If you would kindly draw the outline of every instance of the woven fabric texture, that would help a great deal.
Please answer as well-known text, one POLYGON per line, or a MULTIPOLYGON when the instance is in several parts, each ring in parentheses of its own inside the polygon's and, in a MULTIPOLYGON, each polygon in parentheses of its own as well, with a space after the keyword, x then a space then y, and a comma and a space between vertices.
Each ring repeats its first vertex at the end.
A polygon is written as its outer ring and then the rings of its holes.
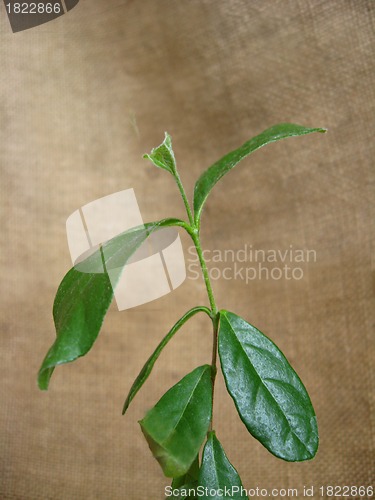
MULTIPOLYGON (((198 174, 224 154, 275 123, 288 122, 328 128, 328 133, 290 139, 255 152, 214 188, 202 218, 202 242, 208 250, 262 249, 279 251, 309 249, 316 258, 293 264, 298 279, 267 279, 266 274, 246 282, 243 276, 212 281, 219 307, 234 311, 262 330, 279 345, 305 383, 317 412, 321 445, 314 461, 298 464, 286 463, 273 457, 245 431, 219 373, 215 401, 215 429, 231 461, 237 467, 246 488, 297 488, 301 494, 304 485, 315 487, 314 498, 324 498, 317 489, 323 485, 369 485, 373 482, 374 438, 374 218, 374 2, 367 0, 154 1, 82 0, 70 12, 47 24, 17 33, 11 31, 3 3, 0 7, 1 177, 1 230, 0 431, 0 498, 6 500, 135 500, 164 498, 164 487, 169 484, 150 452, 137 422, 167 389, 195 367, 210 361, 211 329, 206 317, 195 316, 161 355, 153 373, 123 418, 120 411, 129 387, 148 356, 175 321, 192 306, 207 303, 203 281, 193 277, 189 238, 182 235, 189 277, 176 291, 158 300, 121 313, 112 307, 92 351, 84 358, 55 370, 48 393, 37 390, 36 372, 55 335, 51 310, 57 286, 71 264, 65 233, 66 217, 88 202, 123 189, 134 188, 144 221, 157 220, 167 216, 184 216, 184 207, 171 177, 142 159, 142 154, 161 142, 167 130, 172 136, 180 173, 190 197, 198 174)), ((214 278, 227 266, 234 270, 234 262, 210 263, 214 278)), ((253 261, 240 264, 252 268, 259 264, 253 261)))

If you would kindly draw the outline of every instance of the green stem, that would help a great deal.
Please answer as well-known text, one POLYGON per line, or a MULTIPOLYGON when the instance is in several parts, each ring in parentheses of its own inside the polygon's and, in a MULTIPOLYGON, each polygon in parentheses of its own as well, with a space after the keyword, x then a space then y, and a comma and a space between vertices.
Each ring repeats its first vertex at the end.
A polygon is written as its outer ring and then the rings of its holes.
POLYGON ((213 428, 213 414, 214 392, 217 369, 218 332, 219 322, 219 315, 210 279, 206 262, 204 258, 199 235, 199 227, 195 224, 191 209, 182 183, 176 168, 174 176, 185 205, 190 224, 182 222, 180 225, 189 233, 194 243, 199 260, 208 296, 211 309, 211 313, 210 315, 213 326, 213 340, 212 353, 211 370, 212 392, 212 409, 210 425, 208 432, 211 432, 213 428))
POLYGON ((206 287, 211 309, 211 318, 213 326, 213 342, 212 351, 211 370, 212 392, 212 410, 209 431, 210 433, 213 429, 213 416, 214 396, 215 382, 217 370, 217 360, 218 336, 219 316, 207 267, 202 250, 198 231, 195 229, 190 233, 194 243, 198 256, 201 267, 204 280, 206 287))
POLYGON ((208 270, 201 246, 199 235, 196 231, 192 234, 192 237, 197 253, 202 271, 203 276, 206 287, 212 313, 213 317, 217 315, 217 308, 214 296, 212 287, 209 276, 208 270))
POLYGON ((211 370, 212 392, 212 406, 211 419, 209 428, 208 433, 213 430, 213 418, 214 398, 214 394, 215 384, 217 369, 217 361, 218 341, 218 337, 219 315, 218 314, 212 319, 213 327, 213 342, 212 353, 211 370))
POLYGON ((182 197, 191 226, 194 226, 194 221, 192 213, 186 194, 185 190, 182 183, 178 172, 176 168, 173 174, 182 197))

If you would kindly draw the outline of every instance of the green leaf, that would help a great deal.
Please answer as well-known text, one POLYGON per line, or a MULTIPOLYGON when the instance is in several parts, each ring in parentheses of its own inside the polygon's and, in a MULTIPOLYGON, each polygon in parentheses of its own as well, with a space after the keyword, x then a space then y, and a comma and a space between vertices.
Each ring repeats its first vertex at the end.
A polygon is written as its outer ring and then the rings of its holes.
POLYGON ((240 416, 250 433, 264 445, 273 455, 288 461, 301 461, 313 458, 317 451, 319 439, 315 413, 305 387, 285 357, 275 344, 257 329, 233 313, 223 310, 220 313, 219 342, 219 353, 223 372, 227 388, 233 399, 240 416))
POLYGON ((187 473, 198 453, 208 429, 211 417, 212 402, 211 368, 208 364, 197 368, 187 375, 179 382, 165 393, 156 405, 146 415, 139 423, 154 456, 159 462, 165 475, 169 477, 179 477, 187 473))
POLYGON ((173 489, 173 497, 180 500, 184 500, 188 498, 193 499, 197 499, 195 492, 197 491, 199 472, 199 454, 197 456, 187 473, 182 476, 174 478, 171 485, 173 489), (179 491, 179 495, 177 495, 177 490, 179 491), (192 494, 189 495, 189 489, 192 494))
POLYGON ((170 135, 165 131, 165 138, 162 144, 156 148, 152 149, 151 154, 145 154, 142 158, 148 159, 156 166, 160 168, 164 169, 168 171, 172 174, 174 174, 176 170, 176 164, 174 154, 172 147, 172 143, 170 135))
POLYGON ((303 135, 315 132, 324 132, 327 130, 320 128, 306 128, 299 125, 286 123, 276 125, 266 130, 259 135, 251 139, 245 143, 239 148, 227 154, 211 166, 200 176, 195 185, 194 194, 194 215, 195 223, 199 225, 202 208, 210 192, 214 186, 220 179, 240 162, 244 158, 251 153, 268 144, 285 138, 303 135))
POLYGON ((198 484, 205 489, 208 493, 200 498, 212 500, 230 499, 235 500, 248 498, 243 487, 241 480, 236 470, 229 461, 220 443, 216 437, 215 432, 211 432, 206 443, 204 448, 198 484))
POLYGON ((172 487, 178 489, 176 488, 180 488, 184 485, 186 485, 198 480, 199 474, 199 455, 197 455, 189 469, 184 475, 177 477, 174 478, 172 482, 172 487))
POLYGON ((180 225, 179 219, 165 219, 160 221, 146 224, 122 233, 106 243, 98 250, 82 262, 78 264, 65 275, 58 289, 53 306, 53 314, 57 336, 55 341, 49 350, 41 366, 38 376, 38 384, 41 390, 48 389, 49 382, 55 366, 70 362, 86 354, 91 348, 98 335, 105 316, 113 297, 113 291, 107 270, 116 268, 116 278, 120 276, 121 268, 147 237, 153 232, 164 227, 180 225))
POLYGON ((143 385, 149 376, 155 363, 161 352, 177 331, 182 327, 185 322, 197 313, 201 311, 205 312, 210 316, 210 312, 208 308, 203 306, 197 306, 188 311, 185 315, 180 318, 168 333, 159 344, 153 353, 146 362, 133 384, 125 401, 122 413, 124 415, 134 397, 143 385))

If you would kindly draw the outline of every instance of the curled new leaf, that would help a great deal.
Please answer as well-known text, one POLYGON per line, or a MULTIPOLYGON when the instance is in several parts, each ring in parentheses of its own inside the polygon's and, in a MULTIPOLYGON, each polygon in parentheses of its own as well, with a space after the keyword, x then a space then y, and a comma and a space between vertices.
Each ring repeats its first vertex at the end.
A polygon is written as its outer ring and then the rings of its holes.
POLYGON ((148 159, 156 166, 160 168, 164 169, 168 171, 172 174, 174 174, 176 170, 176 164, 174 154, 172 147, 172 143, 170 135, 165 131, 165 138, 162 144, 156 148, 152 149, 151 154, 145 154, 142 158, 148 159))
POLYGON ((68 272, 63 279, 56 294, 53 309, 53 314, 57 336, 42 364, 38 376, 38 382, 40 389, 47 390, 55 366, 70 362, 86 354, 91 348, 98 335, 105 316, 113 298, 113 286, 120 275, 121 269, 132 255, 151 233, 164 227, 171 226, 177 226, 182 222, 177 219, 165 219, 160 221, 149 223, 122 233, 109 241, 93 254, 68 272), (107 269, 116 269, 116 273, 109 279, 107 269))
POLYGON ((221 365, 227 388, 233 399, 240 416, 250 433, 264 445, 273 455, 288 461, 303 461, 313 458, 317 451, 319 439, 315 413, 305 387, 285 357, 275 344, 257 329, 235 314, 222 310, 220 314, 219 341, 219 352, 221 365))
POLYGON ((307 128, 299 125, 287 123, 283 123, 274 126, 266 130, 257 136, 244 143, 241 147, 229 153, 212 165, 200 176, 195 185, 194 194, 194 215, 195 223, 199 225, 202 208, 211 190, 218 181, 244 158, 261 147, 273 142, 290 137, 303 135, 315 132, 324 132, 327 130, 320 128, 307 128))
POLYGON ((197 456, 209 426, 212 408, 212 397, 211 366, 205 365, 197 368, 187 375, 179 382, 165 393, 159 401, 146 415, 139 423, 154 456, 159 462, 165 475, 169 477, 180 477, 187 473, 197 456))

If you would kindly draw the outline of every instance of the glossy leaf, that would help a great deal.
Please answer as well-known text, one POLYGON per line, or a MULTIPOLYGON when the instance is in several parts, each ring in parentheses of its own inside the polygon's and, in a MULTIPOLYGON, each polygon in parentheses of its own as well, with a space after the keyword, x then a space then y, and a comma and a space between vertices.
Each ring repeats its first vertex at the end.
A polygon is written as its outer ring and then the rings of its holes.
POLYGON ((159 461, 164 473, 168 477, 178 477, 187 473, 198 453, 208 429, 211 417, 212 401, 211 366, 204 365, 195 369, 163 395, 157 404, 146 415, 140 424, 154 457, 159 461))
POLYGON ((98 335, 105 316, 113 297, 113 291, 107 270, 115 268, 118 279, 121 269, 145 239, 153 232, 164 227, 179 225, 180 221, 176 219, 165 219, 160 221, 146 224, 122 233, 106 243, 88 258, 69 271, 62 280, 56 295, 53 308, 53 314, 57 336, 55 341, 49 350, 41 366, 38 376, 39 389, 46 390, 55 366, 70 362, 86 354, 91 348, 98 335))
POLYGON ((268 144, 285 138, 303 135, 315 132, 324 132, 327 130, 320 128, 306 128, 299 125, 287 123, 283 123, 274 126, 266 130, 257 136, 244 143, 241 147, 227 154, 211 166, 200 176, 195 185, 194 194, 194 217, 196 224, 199 224, 202 208, 211 190, 218 181, 244 158, 258 149, 268 144))
POLYGON ((285 357, 275 344, 257 329, 235 314, 222 310, 220 314, 219 341, 219 353, 223 372, 227 388, 233 399, 242 420, 251 434, 256 438, 274 455, 288 461, 301 461, 313 458, 318 448, 318 431, 315 413, 305 387, 285 357))
POLYGON ((172 147, 172 143, 171 138, 167 132, 165 132, 165 138, 162 144, 156 148, 152 149, 151 154, 145 154, 142 158, 148 159, 156 166, 166 170, 173 174, 176 169, 176 164, 174 155, 172 147))
POLYGON ((248 498, 244 491, 242 483, 237 471, 229 461, 220 443, 216 437, 215 432, 211 432, 206 443, 204 448, 198 484, 208 492, 213 492, 209 494, 200 497, 209 500, 230 499, 234 500, 241 499, 243 500, 248 498))
POLYGON ((199 306, 193 308, 180 318, 168 333, 159 344, 153 353, 146 362, 133 384, 125 401, 122 413, 124 415, 129 406, 129 405, 135 396, 147 379, 151 372, 153 367, 161 352, 177 331, 182 327, 185 322, 197 313, 202 311, 207 313, 209 315, 210 313, 209 309, 203 306, 199 306))

